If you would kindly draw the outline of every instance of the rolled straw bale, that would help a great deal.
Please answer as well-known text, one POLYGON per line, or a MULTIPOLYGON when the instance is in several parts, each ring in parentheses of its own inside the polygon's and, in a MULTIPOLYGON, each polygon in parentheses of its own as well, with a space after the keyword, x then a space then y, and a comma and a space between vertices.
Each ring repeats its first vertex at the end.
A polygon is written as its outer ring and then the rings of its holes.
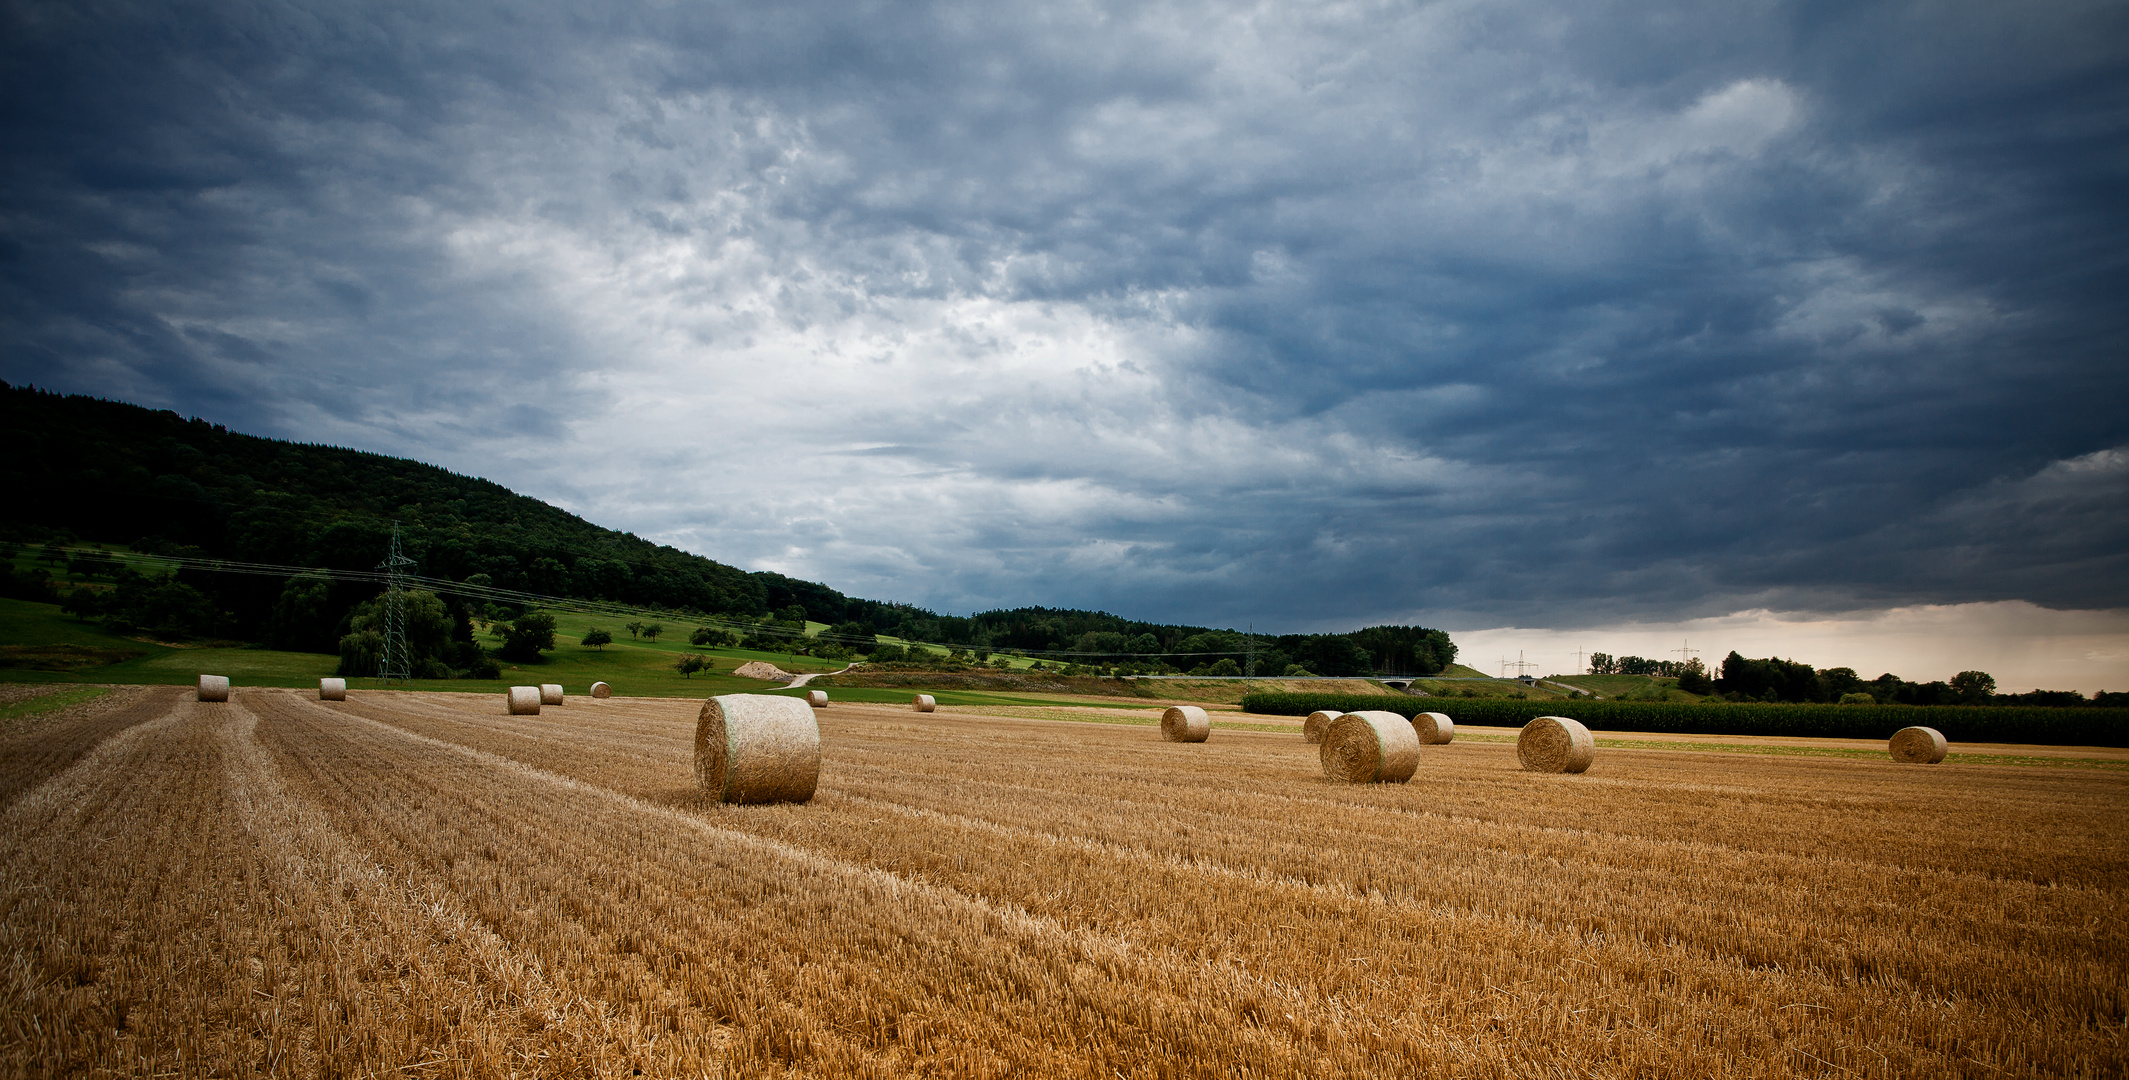
POLYGON ((1329 723, 1322 738, 1319 753, 1325 775, 1331 779, 1356 783, 1386 782, 1401 783, 1408 781, 1416 772, 1419 752, 1418 736, 1411 723, 1401 714, 1383 711, 1361 711, 1341 714, 1329 723))
POLYGON ((1161 721, 1162 736, 1165 740, 1173 742, 1204 742, 1209 738, 1210 724, 1209 716, 1203 708, 1195 706, 1171 706, 1164 711, 1161 721))
POLYGON ((1302 731, 1305 742, 1309 744, 1321 744, 1324 732, 1332 721, 1344 714, 1338 710, 1319 710, 1311 713, 1306 719, 1302 731))
POLYGON ((736 694, 709 698, 701 709, 696 735, 695 769, 698 786, 725 803, 805 802, 812 797, 817 786, 821 759, 819 729, 811 708, 804 702, 785 696, 736 694))
POLYGON ((589 696, 595 699, 605 699, 610 697, 612 692, 609 684, 603 681, 599 681, 592 684, 589 690, 589 696))
POLYGON ((319 693, 320 700, 331 701, 345 701, 347 689, 345 678, 320 678, 319 693))
POLYGON ((564 705, 564 687, 560 684, 541 684, 538 688, 541 705, 564 705))
POLYGON ((812 708, 819 709, 827 708, 829 702, 828 694, 821 690, 807 690, 805 702, 812 708))
POLYGON ((542 699, 540 688, 536 686, 513 686, 507 691, 507 710, 510 715, 538 715, 541 709, 542 699))
POLYGON ((1889 752, 1894 762, 1930 764, 1942 762, 1948 753, 1948 741, 1937 729, 1923 726, 1910 726, 1897 731, 1889 741, 1889 752))
POLYGON ((1454 723, 1448 715, 1437 712, 1422 712, 1414 715, 1411 722, 1422 745, 1438 745, 1450 743, 1454 735, 1454 723))
POLYGON ((198 677, 197 690, 197 700, 203 702, 227 702, 230 697, 230 680, 225 676, 203 674, 198 677))
POLYGON ((1594 740, 1586 726, 1573 719, 1555 716, 1540 716, 1531 721, 1522 728, 1517 740, 1517 754, 1524 770, 1554 773, 1581 773, 1592 765, 1595 751, 1594 740))
POLYGON ((914 711, 927 713, 935 711, 936 703, 934 696, 926 694, 916 694, 912 703, 914 711))

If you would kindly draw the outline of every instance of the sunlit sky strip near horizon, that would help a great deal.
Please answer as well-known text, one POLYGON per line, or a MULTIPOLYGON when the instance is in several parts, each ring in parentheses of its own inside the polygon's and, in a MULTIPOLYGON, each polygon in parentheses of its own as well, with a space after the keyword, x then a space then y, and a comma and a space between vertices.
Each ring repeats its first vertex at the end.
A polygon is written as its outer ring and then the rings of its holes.
POLYGON ((1033 603, 1281 633, 1409 622, 1451 629, 1482 669, 1503 649, 1665 654, 1673 639, 1928 679, 1978 667, 2010 689, 2129 687, 2129 200, 2129 10, 2112 3, 1449 2, 1405 4, 416 5, 15 3, 0 19, 0 378, 194 413, 243 431, 407 456, 499 482, 599 522, 727 562, 956 613, 1033 603))

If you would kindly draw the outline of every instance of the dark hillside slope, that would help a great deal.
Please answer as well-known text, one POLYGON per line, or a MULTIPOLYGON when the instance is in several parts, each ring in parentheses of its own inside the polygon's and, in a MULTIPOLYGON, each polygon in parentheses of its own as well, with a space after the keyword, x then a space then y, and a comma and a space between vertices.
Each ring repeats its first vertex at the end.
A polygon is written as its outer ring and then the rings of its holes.
MULTIPOLYGON (((801 604, 812 619, 894 626, 903 610, 847 597, 827 586, 744 570, 599 526, 502 486, 418 462, 334 447, 285 442, 230 432, 221 425, 103 399, 56 394, 0 384, 0 426, 10 433, 13 452, 0 459, 0 478, 15 495, 10 532, 63 530, 78 538, 131 544, 140 550, 195 553, 214 558, 337 569, 370 569, 382 559, 395 518, 416 573, 456 580, 487 573, 498 588, 744 616, 801 604)), ((283 582, 223 574, 211 588, 242 625, 261 625, 283 582)), ((365 596, 376 589, 356 582, 345 587, 365 596)))
MULTIPOLYGON (((1272 636, 1124 619, 1107 613, 1034 607, 955 618, 914 607, 848 597, 829 586, 769 572, 750 572, 597 525, 496 484, 414 461, 340 448, 248 436, 202 419, 87 396, 68 396, 0 383, 0 427, 13 436, 12 453, 0 459, 0 478, 16 498, 0 539, 35 543, 74 540, 125 544, 142 552, 341 571, 374 569, 385 556, 394 520, 414 574, 462 582, 481 574, 493 588, 738 619, 786 615, 795 604, 808 619, 832 624, 842 641, 881 633, 933 643, 1056 654, 1078 664, 1137 664, 1150 671, 1199 668, 1227 656, 1275 676, 1296 662, 1316 674, 1432 673, 1455 659, 1447 634, 1422 627, 1377 627, 1352 633, 1272 636)), ((186 569, 178 577, 225 616, 208 619, 227 634, 263 642, 289 581, 277 577, 186 569)), ((272 631, 277 647, 330 650, 348 610, 379 591, 374 581, 338 581, 304 635, 272 631)), ((57 599, 33 581, 21 599, 57 599)))

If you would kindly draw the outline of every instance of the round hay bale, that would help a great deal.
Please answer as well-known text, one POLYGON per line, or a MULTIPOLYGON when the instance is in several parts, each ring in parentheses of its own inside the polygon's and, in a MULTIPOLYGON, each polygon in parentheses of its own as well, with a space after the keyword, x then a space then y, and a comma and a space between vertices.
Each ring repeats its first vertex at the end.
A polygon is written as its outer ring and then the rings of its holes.
POLYGON ((564 687, 560 684, 541 684, 538 688, 541 705, 564 705, 564 687))
POLYGON ((1411 722, 1422 745, 1438 745, 1450 743, 1454 735, 1454 723, 1448 715, 1437 712, 1422 712, 1414 715, 1411 722))
POLYGON ((709 698, 700 713, 696 735, 695 769, 698 786, 724 803, 806 802, 816 791, 821 761, 819 730, 811 708, 804 702, 785 696, 739 694, 709 698))
POLYGON ((1161 721, 1162 736, 1165 740, 1173 742, 1204 742, 1209 738, 1210 726, 1209 716, 1203 708, 1195 706, 1171 706, 1164 711, 1161 721))
POLYGON ((916 694, 912 703, 914 711, 926 713, 934 712, 936 708, 936 701, 932 695, 924 694, 916 694))
POLYGON ((602 680, 592 684, 589 690, 589 696, 595 699, 605 699, 610 697, 612 693, 610 685, 602 680))
POLYGON ((510 715, 539 715, 542 703, 542 696, 539 686, 513 686, 507 692, 507 710, 510 715))
POLYGON ((1401 714, 1383 711, 1360 711, 1341 714, 1330 722, 1324 731, 1319 752, 1324 774, 1334 780, 1356 783, 1404 783, 1415 774, 1418 762, 1419 740, 1412 724, 1401 714))
POLYGON ((829 703, 828 694, 822 690, 807 690, 805 700, 807 705, 815 709, 822 709, 827 707, 829 703))
POLYGON ((1593 763, 1595 749, 1593 736, 1585 726, 1573 719, 1555 716, 1541 716, 1531 721, 1522 728, 1517 740, 1517 757, 1525 770, 1552 773, 1582 773, 1593 763))
POLYGON ((327 701, 345 701, 347 690, 345 678, 321 678, 319 686, 319 699, 327 701))
POLYGON ((197 688, 197 700, 203 702, 227 702, 230 697, 230 680, 225 676, 203 674, 198 677, 197 688))
POLYGON ((1910 726, 1897 731, 1889 741, 1889 750, 1892 760, 1899 763, 1933 764, 1943 761, 1948 752, 1948 743, 1944 735, 1933 728, 1922 726, 1910 726))
POLYGON ((1309 714, 1304 723, 1302 731, 1304 741, 1309 744, 1320 744, 1329 724, 1344 713, 1338 710, 1319 710, 1309 714))

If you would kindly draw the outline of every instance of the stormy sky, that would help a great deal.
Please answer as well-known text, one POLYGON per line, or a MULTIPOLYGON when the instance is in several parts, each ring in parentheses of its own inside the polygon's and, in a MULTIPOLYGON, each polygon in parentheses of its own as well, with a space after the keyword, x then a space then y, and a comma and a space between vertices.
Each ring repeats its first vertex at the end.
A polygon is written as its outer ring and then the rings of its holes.
POLYGON ((733 563, 953 612, 1035 603, 1284 632, 1406 622, 1468 630, 1878 625, 1950 610, 1980 641, 2067 635, 2104 674, 2129 660, 2129 9, 2115 2, 1154 4, 394 4, 7 3, 0 27, 0 378, 195 413, 246 431, 410 456, 499 481, 595 520, 733 563))

